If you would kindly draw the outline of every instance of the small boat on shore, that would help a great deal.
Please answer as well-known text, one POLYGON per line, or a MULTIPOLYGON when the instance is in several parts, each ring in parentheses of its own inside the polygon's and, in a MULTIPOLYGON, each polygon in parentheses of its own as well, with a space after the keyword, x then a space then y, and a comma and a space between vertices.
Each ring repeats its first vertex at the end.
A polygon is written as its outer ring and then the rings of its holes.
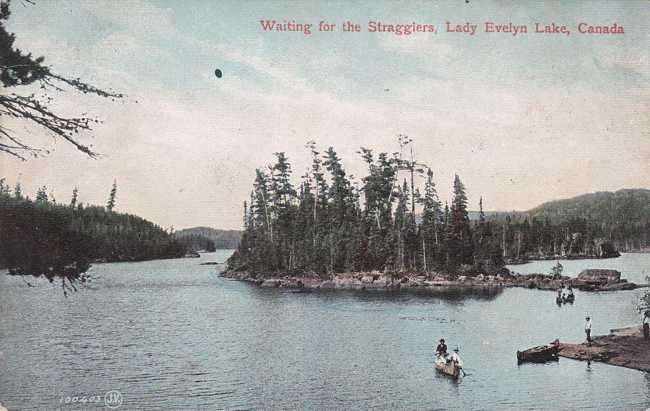
POLYGON ((460 374, 461 367, 452 362, 448 363, 443 359, 442 360, 438 359, 440 360, 436 360, 435 365, 436 370, 441 373, 449 376, 453 378, 458 378, 460 374))
POLYGON ((540 363, 542 362, 558 360, 559 345, 559 341, 555 339, 552 343, 545 345, 533 347, 523 351, 517 351, 517 359, 519 363, 524 362, 536 362, 540 363))

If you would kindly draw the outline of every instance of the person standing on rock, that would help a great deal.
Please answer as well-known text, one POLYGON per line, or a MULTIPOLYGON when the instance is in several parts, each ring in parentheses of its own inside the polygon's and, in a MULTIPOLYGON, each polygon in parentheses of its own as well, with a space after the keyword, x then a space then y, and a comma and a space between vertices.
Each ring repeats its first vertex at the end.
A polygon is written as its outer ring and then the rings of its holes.
POLYGON ((645 311, 644 316, 642 321, 643 325, 643 331, 644 339, 647 340, 650 338, 650 311, 645 311))
POLYGON ((586 320, 585 327, 585 331, 588 344, 589 342, 590 344, 592 340, 591 337, 592 322, 590 317, 588 316, 584 319, 586 320))

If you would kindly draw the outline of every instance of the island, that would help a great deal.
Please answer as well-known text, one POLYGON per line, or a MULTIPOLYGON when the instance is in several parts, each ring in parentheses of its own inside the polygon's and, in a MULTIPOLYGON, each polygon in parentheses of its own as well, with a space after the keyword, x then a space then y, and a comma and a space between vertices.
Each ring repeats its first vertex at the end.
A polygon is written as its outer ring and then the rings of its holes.
POLYGON ((536 274, 520 275, 511 273, 506 269, 495 275, 465 275, 434 273, 427 274, 415 273, 398 273, 389 274, 377 272, 369 272, 338 274, 326 279, 314 274, 310 275, 293 276, 276 274, 272 275, 252 275, 246 272, 226 271, 221 272, 222 277, 249 282, 267 288, 331 289, 350 290, 445 290, 456 288, 473 288, 518 287, 553 291, 569 286, 585 291, 608 291, 629 290, 648 286, 644 284, 636 284, 621 278, 620 272, 613 270, 600 270, 592 269, 583 271, 575 278, 564 276, 556 276, 549 274, 536 274))
POLYGON ((367 171, 361 178, 349 176, 342 160, 332 146, 321 152, 312 141, 307 143, 312 164, 296 186, 292 173, 292 165, 284 152, 275 153, 275 162, 268 167, 257 169, 249 199, 243 202, 243 229, 238 247, 229 259, 223 277, 247 281, 266 287, 321 289, 372 289, 379 290, 494 287, 520 287, 554 290, 568 285, 586 291, 609 291, 633 289, 641 286, 622 279, 620 273, 588 271, 575 278, 562 276, 561 271, 521 276, 504 267, 512 260, 570 258, 616 258, 621 250, 639 249, 645 245, 647 212, 629 213, 650 202, 650 189, 620 190, 614 193, 593 193, 566 200, 551 201, 527 212, 500 213, 483 211, 483 198, 479 196, 478 211, 470 211, 468 193, 459 175, 454 175, 451 200, 444 202, 439 198, 432 168, 415 158, 412 140, 405 136, 398 136, 399 152, 378 152, 362 147, 358 151, 367 171))

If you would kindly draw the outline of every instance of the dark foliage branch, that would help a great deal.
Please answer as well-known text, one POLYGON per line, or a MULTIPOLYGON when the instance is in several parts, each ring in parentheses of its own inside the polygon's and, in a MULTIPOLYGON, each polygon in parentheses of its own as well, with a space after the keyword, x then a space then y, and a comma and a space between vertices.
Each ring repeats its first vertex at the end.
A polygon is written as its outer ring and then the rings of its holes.
MULTIPOLYGON (((10 0, 0 2, 0 82, 4 91, 0 94, 0 120, 3 116, 26 121, 47 130, 52 136, 62 138, 90 157, 96 157, 97 153, 88 146, 81 143, 78 138, 80 132, 91 130, 92 124, 101 122, 96 118, 89 117, 84 114, 78 117, 69 117, 58 114, 48 106, 55 100, 49 92, 62 92, 69 88, 84 94, 91 94, 112 100, 122 98, 123 94, 104 90, 84 82, 78 78, 72 79, 53 72, 50 67, 44 65, 44 57, 35 57, 14 47, 15 34, 7 32, 5 24, 10 15, 10 0), (40 93, 24 95, 11 91, 15 88, 27 86, 35 83, 40 85, 40 93)), ((47 152, 31 145, 13 131, 0 123, 0 151, 24 160, 27 155, 35 156, 47 152)))

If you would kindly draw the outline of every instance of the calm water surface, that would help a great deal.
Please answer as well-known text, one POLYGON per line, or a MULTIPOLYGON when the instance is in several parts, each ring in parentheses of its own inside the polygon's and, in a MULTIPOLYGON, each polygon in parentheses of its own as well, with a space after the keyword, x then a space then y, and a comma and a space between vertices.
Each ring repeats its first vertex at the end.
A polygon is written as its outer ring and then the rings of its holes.
MULTIPOLYGON (((95 265, 92 286, 65 298, 59 287, 29 279, 36 287, 28 287, 25 281, 0 274, 0 402, 9 409, 97 409, 105 404, 65 405, 65 397, 102 395, 111 390, 120 391, 124 400, 120 409, 244 409, 279 408, 340 409, 356 408, 425 409, 644 409, 650 402, 650 378, 642 372, 595 363, 591 364, 564 359, 547 365, 517 365, 515 350, 554 340, 582 341, 584 314, 593 315, 594 334, 608 333, 609 329, 638 323, 635 304, 643 290, 595 293, 577 293, 574 305, 556 307, 552 291, 513 289, 481 294, 420 294, 369 292, 299 292, 259 288, 217 277, 217 267, 198 265, 207 261, 223 261, 229 253, 218 252, 191 259, 95 265), (432 357, 436 339, 445 337, 450 347, 460 346, 467 376, 455 382, 434 372, 432 357)), ((585 267, 615 268, 631 281, 644 282, 650 268, 650 254, 627 254, 615 260, 580 260, 563 262, 566 274, 575 275, 585 267)), ((548 272, 555 262, 548 261, 510 267, 517 272, 548 272)))

